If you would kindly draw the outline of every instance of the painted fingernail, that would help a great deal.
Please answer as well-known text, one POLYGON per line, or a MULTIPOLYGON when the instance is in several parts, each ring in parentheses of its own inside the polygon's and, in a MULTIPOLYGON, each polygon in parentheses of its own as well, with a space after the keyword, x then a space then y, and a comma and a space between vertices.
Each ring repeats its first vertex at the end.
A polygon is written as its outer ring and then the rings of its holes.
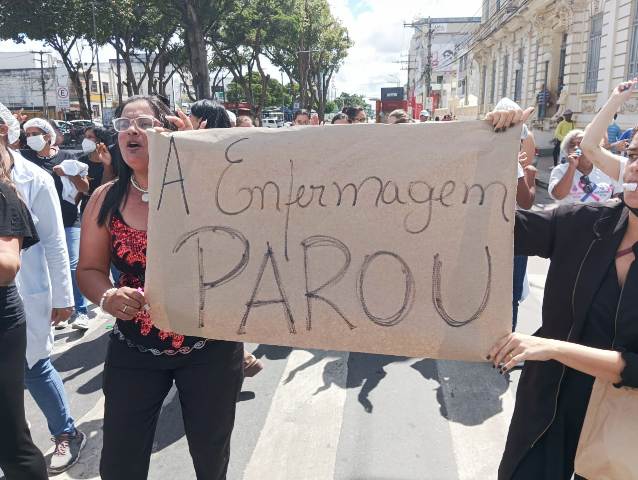
POLYGON ((487 360, 490 360, 491 359, 491 355, 488 354, 486 357, 487 360))

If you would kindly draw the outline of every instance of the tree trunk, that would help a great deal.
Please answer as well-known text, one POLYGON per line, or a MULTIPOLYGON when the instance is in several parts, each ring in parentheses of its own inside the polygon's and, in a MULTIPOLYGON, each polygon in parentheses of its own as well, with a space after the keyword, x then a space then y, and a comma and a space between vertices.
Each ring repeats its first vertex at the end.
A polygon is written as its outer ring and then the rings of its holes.
POLYGON ((84 91, 80 77, 80 73, 75 70, 72 71, 67 68, 67 71, 72 84, 77 94, 79 103, 80 111, 80 115, 84 118, 91 117, 90 107, 87 107, 86 101, 84 97, 84 91))
POLYGON ((84 71, 83 74, 85 86, 85 92, 89 115, 88 113, 88 119, 92 119, 93 114, 92 110, 91 99, 91 91, 90 87, 91 82, 90 78, 91 78, 91 68, 84 71))
POLYGON ((184 24, 185 38, 188 47, 187 49, 195 94, 198 99, 211 98, 211 94, 208 65, 208 59, 203 30, 198 18, 198 14, 193 0, 180 0, 179 4, 184 24))

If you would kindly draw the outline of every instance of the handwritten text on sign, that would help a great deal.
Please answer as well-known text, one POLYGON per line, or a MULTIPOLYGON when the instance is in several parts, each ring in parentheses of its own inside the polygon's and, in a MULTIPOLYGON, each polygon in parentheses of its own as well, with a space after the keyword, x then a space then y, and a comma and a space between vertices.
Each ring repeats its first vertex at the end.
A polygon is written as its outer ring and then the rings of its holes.
POLYGON ((306 347, 442 358, 481 359, 497 337, 507 333, 511 321, 512 241, 518 132, 496 134, 482 122, 412 125, 325 126, 296 129, 216 129, 175 134, 150 134, 151 149, 149 238, 146 289, 151 305, 153 322, 161 328, 204 337, 306 347))

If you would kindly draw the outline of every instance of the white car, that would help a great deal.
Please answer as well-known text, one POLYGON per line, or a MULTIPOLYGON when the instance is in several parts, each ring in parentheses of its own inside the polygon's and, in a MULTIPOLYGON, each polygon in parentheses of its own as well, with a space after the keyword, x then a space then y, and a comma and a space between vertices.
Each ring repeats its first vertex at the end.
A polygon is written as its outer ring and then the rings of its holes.
POLYGON ((269 128, 278 128, 281 126, 277 120, 276 118, 263 118, 262 121, 262 127, 269 128))

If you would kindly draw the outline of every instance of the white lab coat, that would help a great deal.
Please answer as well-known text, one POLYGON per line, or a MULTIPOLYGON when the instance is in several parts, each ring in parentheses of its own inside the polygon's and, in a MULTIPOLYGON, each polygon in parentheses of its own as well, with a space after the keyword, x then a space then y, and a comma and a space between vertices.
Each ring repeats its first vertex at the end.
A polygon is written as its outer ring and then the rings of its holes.
POLYGON ((30 369, 37 361, 49 357, 52 351, 54 338, 51 322, 51 308, 66 308, 74 305, 69 259, 60 205, 54 182, 49 173, 23 157, 16 151, 10 151, 15 162, 11 174, 16 188, 25 202, 32 216, 40 242, 23 252, 21 260, 21 267, 16 279, 17 288, 23 300, 27 323, 27 349, 26 358, 30 369))

